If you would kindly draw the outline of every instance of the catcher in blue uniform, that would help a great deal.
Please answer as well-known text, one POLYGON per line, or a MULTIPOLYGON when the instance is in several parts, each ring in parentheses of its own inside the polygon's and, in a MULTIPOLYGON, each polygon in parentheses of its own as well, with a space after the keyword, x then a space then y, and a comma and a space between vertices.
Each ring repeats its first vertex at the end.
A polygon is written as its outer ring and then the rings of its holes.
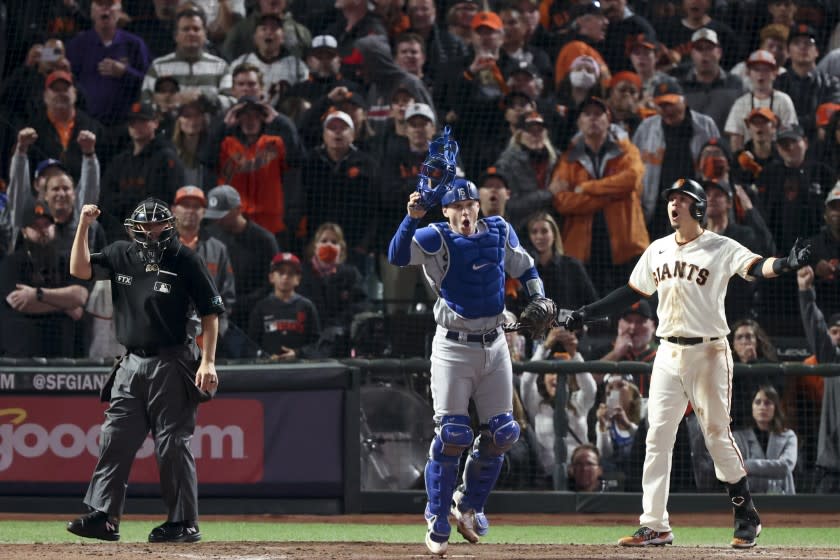
MULTIPOLYGON (((451 532, 450 516, 456 521, 458 532, 471 543, 477 543, 490 527, 484 512, 485 503, 496 482, 506 451, 518 440, 520 429, 512 415, 512 367, 503 332, 505 272, 520 280, 532 300, 522 319, 528 328, 534 328, 533 316, 556 318, 553 302, 544 298, 543 286, 530 255, 522 248, 512 226, 499 216, 479 219, 479 193, 473 182, 455 177, 455 159, 458 147, 446 128, 443 136, 432 142, 429 155, 421 171, 417 190, 410 195, 406 215, 391 241, 388 256, 391 263, 399 266, 422 265, 427 278, 438 295, 434 308, 437 330, 433 341, 431 363, 431 385, 437 433, 431 444, 425 471, 427 502, 425 513, 427 528, 425 543, 432 554, 444 555, 451 532), (442 205, 445 221, 418 229, 419 220, 437 204, 442 205), (479 436, 474 440, 468 413, 469 398, 474 401, 481 423, 479 436), (461 486, 456 490, 460 456, 470 447, 461 486)), ((536 328, 547 330, 548 324, 536 328)))

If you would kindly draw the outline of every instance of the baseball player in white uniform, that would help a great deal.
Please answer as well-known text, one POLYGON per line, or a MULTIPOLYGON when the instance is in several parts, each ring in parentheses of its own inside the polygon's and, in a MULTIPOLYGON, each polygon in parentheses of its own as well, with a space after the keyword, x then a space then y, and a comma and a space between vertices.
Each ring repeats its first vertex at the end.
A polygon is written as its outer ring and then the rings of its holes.
POLYGON ((509 351, 500 325, 505 322, 504 307, 505 272, 519 279, 531 297, 543 296, 543 286, 530 255, 523 249, 511 225, 498 216, 479 219, 479 193, 473 182, 455 178, 440 201, 446 221, 418 229, 418 223, 428 209, 420 191, 410 194, 405 217, 390 243, 388 258, 394 266, 422 265, 427 278, 438 295, 434 310, 437 328, 432 347, 431 366, 431 389, 437 426, 425 470, 427 501, 425 516, 427 527, 425 542, 430 553, 443 555, 447 548, 453 519, 464 538, 475 544, 489 530, 484 505, 497 480, 505 453, 518 440, 520 429, 512 414, 512 369, 509 351), (470 397, 474 401, 481 424, 479 436, 474 441, 468 411, 470 397), (460 457, 471 445, 460 488, 455 493, 460 457))
POLYGON ((810 247, 797 241, 787 258, 763 258, 731 239, 703 229, 706 206, 705 191, 696 181, 680 179, 662 194, 668 205, 668 216, 674 233, 651 243, 635 266, 628 283, 600 300, 573 312, 566 322, 566 328, 575 328, 590 317, 599 317, 620 311, 642 297, 649 298, 655 291, 659 294, 657 335, 661 341, 653 366, 648 405, 648 429, 643 477, 643 513, 640 518, 640 528, 631 536, 620 539, 619 544, 626 546, 670 545, 674 539, 667 510, 672 454, 678 426, 688 403, 692 404, 703 432, 706 445, 714 461, 717 478, 726 484, 734 508, 735 530, 731 545, 736 548, 751 548, 761 531, 761 522, 750 495, 742 456, 729 430, 733 363, 731 351, 726 337, 730 330, 723 310, 728 281, 736 273, 748 280, 771 277, 802 267, 810 256, 810 247))

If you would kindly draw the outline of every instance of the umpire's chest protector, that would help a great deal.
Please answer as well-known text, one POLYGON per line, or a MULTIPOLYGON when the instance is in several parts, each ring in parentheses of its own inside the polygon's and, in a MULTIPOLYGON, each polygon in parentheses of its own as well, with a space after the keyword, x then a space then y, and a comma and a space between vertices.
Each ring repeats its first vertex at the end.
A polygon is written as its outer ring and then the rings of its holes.
POLYGON ((440 293, 451 309, 467 319, 499 315, 504 310, 504 286, 505 282, 504 261, 507 236, 507 223, 499 217, 490 217, 482 220, 487 227, 487 231, 468 237, 453 232, 446 223, 435 224, 447 245, 450 263, 441 284, 440 293))

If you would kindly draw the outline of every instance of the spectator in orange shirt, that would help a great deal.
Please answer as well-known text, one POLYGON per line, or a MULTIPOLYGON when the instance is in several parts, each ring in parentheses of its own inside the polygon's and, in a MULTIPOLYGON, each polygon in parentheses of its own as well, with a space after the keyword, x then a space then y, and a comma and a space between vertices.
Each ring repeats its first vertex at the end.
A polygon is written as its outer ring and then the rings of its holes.
POLYGON ((218 158, 217 177, 218 184, 230 184, 240 193, 243 214, 278 237, 278 242, 282 246, 289 246, 289 238, 297 224, 299 213, 299 183, 289 181, 286 143, 280 136, 267 131, 266 126, 276 115, 269 107, 254 97, 244 95, 230 111, 227 118, 234 123, 221 142, 218 158))

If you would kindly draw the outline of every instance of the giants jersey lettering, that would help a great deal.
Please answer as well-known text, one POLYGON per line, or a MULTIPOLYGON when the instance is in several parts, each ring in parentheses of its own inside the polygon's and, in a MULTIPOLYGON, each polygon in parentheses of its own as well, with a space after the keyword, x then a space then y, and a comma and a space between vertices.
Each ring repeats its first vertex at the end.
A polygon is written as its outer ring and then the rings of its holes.
POLYGON ((660 321, 656 334, 661 337, 681 336, 686 337, 722 337, 729 333, 724 306, 724 301, 729 280, 735 273, 750 281, 755 279, 747 274, 751 265, 762 257, 752 252, 732 239, 705 230, 696 239, 681 245, 676 242, 675 234, 654 241, 646 250, 636 265, 630 277, 629 286, 648 297, 655 292, 659 293, 658 316, 660 321))

